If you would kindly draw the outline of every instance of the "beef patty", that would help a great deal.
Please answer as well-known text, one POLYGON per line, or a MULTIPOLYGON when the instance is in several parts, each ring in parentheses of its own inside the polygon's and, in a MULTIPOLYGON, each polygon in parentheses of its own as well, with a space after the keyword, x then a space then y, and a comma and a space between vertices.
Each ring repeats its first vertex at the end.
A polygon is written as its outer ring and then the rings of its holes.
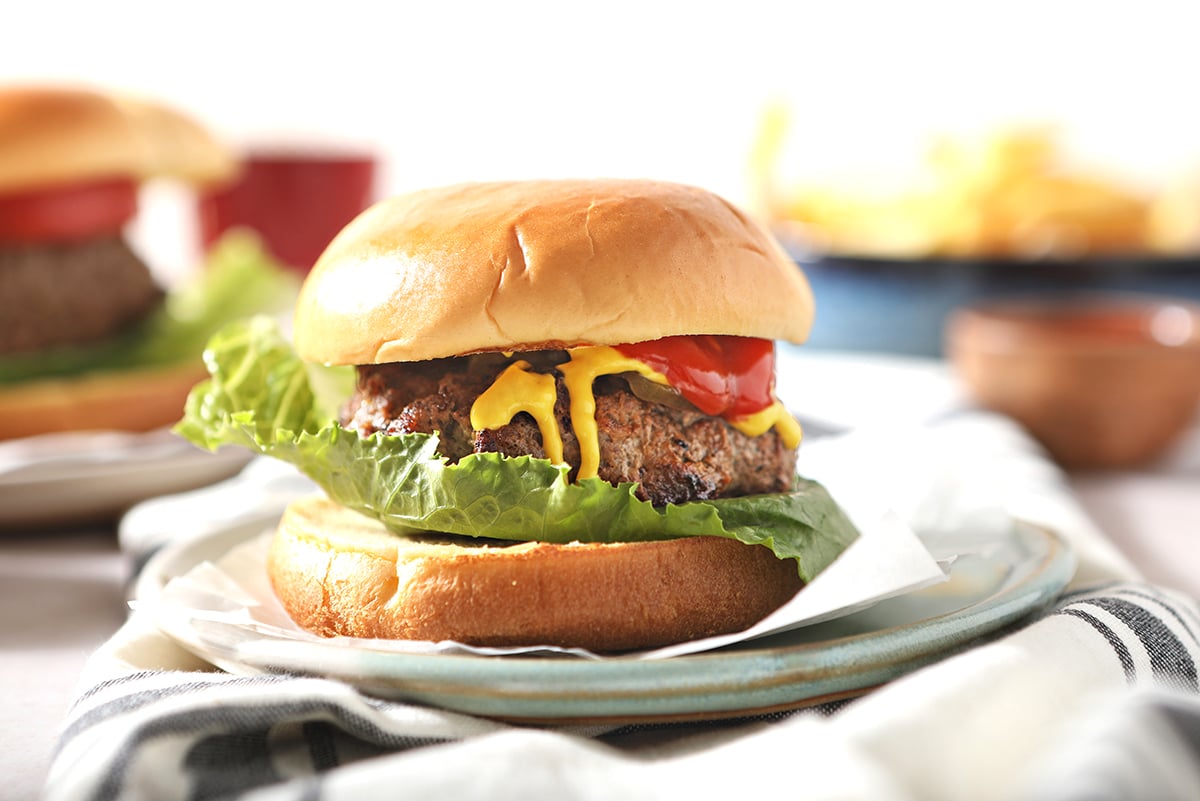
MULTIPOLYGON (((638 496, 657 505, 706 499, 788 491, 793 486, 796 456, 773 430, 752 438, 731 427, 723 419, 706 415, 681 399, 669 405, 643 400, 631 391, 628 382, 619 376, 603 376, 594 383, 600 455, 599 477, 611 483, 636 482, 638 496)), ((472 404, 500 373, 504 363, 494 354, 480 356, 358 367, 357 390, 342 412, 342 424, 363 434, 439 433, 441 453, 453 462, 470 453, 495 452, 510 456, 529 455, 545 458, 538 426, 532 417, 521 412, 507 425, 494 430, 473 431, 469 418, 472 404)), ((568 393, 558 375, 555 414, 562 436, 565 461, 579 465, 579 446, 570 422, 568 393)), ((519 354, 539 372, 551 372, 554 364, 566 360, 564 351, 519 354)))
POLYGON ((145 265, 119 236, 80 243, 0 247, 0 354, 27 352, 57 346, 90 342, 111 336, 143 317, 161 301, 163 294, 145 265))

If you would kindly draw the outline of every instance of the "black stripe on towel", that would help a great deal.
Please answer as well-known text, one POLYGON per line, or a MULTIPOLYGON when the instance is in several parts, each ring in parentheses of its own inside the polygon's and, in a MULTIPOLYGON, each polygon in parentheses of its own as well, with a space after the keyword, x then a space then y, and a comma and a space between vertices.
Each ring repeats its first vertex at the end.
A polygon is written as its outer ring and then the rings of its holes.
MULTIPOLYGON (((114 698, 74 718, 60 735, 56 752, 61 750, 79 734, 110 719, 134 713, 145 707, 167 699, 202 693, 212 688, 265 686, 289 681, 289 677, 277 675, 262 675, 228 678, 221 674, 214 674, 215 678, 202 678, 170 685, 155 686, 149 689, 139 689, 114 698)), ((140 673, 104 682, 93 687, 80 697, 75 706, 101 690, 126 685, 136 685, 141 681, 161 675, 158 671, 140 673)))
POLYGON ((314 768, 318 772, 323 772, 337 766, 340 761, 337 754, 335 730, 332 725, 324 721, 309 721, 303 724, 303 736, 308 749, 310 759, 314 768))
POLYGON ((1192 646, 1200 649, 1200 638, 1192 625, 1196 620, 1195 612, 1189 607, 1179 607, 1168 597, 1164 597, 1161 593, 1142 589, 1124 588, 1121 592, 1122 596, 1138 598, 1151 601, 1166 610, 1186 632, 1192 646), (1184 611, 1192 619, 1191 624, 1184 616, 1184 611))
POLYGON ((242 732, 202 737, 190 747, 183 761, 184 770, 192 780, 189 798, 200 799, 231 798, 248 789, 267 786, 282 779, 272 763, 272 754, 268 737, 269 731, 246 733, 242 732))
POLYGON ((1119 597, 1104 596, 1089 599, 1081 603, 1098 607, 1117 618, 1135 633, 1149 656, 1154 678, 1167 684, 1181 684, 1185 689, 1195 692, 1199 689, 1196 665, 1183 642, 1175 634, 1159 617, 1144 607, 1119 597))
MULTIPOLYGON (((370 720, 362 717, 333 702, 320 700, 274 703, 226 704, 181 710, 177 713, 157 718, 136 730, 115 757, 98 789, 92 797, 95 801, 114 801, 122 795, 126 775, 136 758, 150 743, 162 739, 193 735, 194 745, 208 750, 204 743, 218 736, 226 741, 220 744, 223 750, 240 735, 249 746, 248 751, 261 756, 258 744, 263 741, 272 727, 281 723, 303 720, 323 720, 332 722, 345 732, 381 749, 399 751, 446 742, 448 738, 404 736, 386 732, 370 720)), ((187 797, 197 801, 220 797, 219 788, 212 785, 204 772, 206 759, 189 762, 189 767, 197 770, 190 776, 180 776, 181 782, 190 778, 193 790, 205 790, 205 795, 194 792, 187 797), (218 791, 216 795, 208 795, 208 791, 218 791)), ((273 765, 242 765, 239 769, 243 777, 252 776, 266 784, 278 780, 273 765)), ((254 788, 242 785, 243 792, 254 788)))
POLYGON ((1083 620, 1093 627, 1110 644, 1124 671, 1127 682, 1132 683, 1136 677, 1136 671, 1132 656, 1128 648, 1116 633, 1106 624, 1098 618, 1091 614, 1075 608, 1069 607, 1059 610, 1058 614, 1068 615, 1083 620))

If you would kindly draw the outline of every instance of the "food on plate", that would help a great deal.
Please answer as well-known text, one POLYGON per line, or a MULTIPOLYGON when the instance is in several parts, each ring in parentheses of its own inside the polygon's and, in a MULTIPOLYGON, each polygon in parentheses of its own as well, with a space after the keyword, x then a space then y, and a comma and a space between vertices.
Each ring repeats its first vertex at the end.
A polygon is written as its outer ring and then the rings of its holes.
POLYGON ((857 186, 848 181, 836 186, 804 185, 782 189, 777 174, 786 139, 782 132, 787 120, 777 109, 767 117, 753 166, 765 215, 809 247, 824 253, 881 258, 967 258, 1029 260, 1066 260, 1084 257, 1137 254, 1156 249, 1150 220, 1152 195, 1129 181, 1071 163, 1051 131, 1039 128, 1004 129, 978 138, 940 138, 930 148, 920 169, 906 181, 857 186))
POLYGON ((1184 172, 1168 181, 1153 199, 1149 213, 1149 239, 1154 250, 1164 255, 1194 257, 1200 250, 1200 171, 1193 170, 1184 172))
MULTIPOLYGON (((199 356, 205 338, 214 330, 213 318, 238 309, 248 314, 254 307, 236 300, 233 285, 246 280, 245 298, 259 297, 252 267, 232 266, 204 279, 209 286, 191 288, 188 299, 177 301, 157 282, 152 270, 127 242, 122 231, 137 213, 139 186, 150 178, 166 178, 200 186, 228 178, 236 167, 229 153, 202 126, 176 110, 154 102, 84 89, 33 86, 0 88, 0 439, 79 429, 149 430, 177 420, 189 389, 203 372, 199 356), (221 301, 204 309, 196 307, 203 298, 221 301)), ((245 261, 245 249, 217 257, 219 261, 245 261)))
POLYGON ((235 443, 293 462, 326 491, 289 507, 272 541, 268 564, 276 593, 297 624, 323 635, 455 641, 488 646, 554 645, 613 651, 643 648, 744 629, 789 599, 858 536, 852 524, 820 484, 795 476, 800 427, 774 395, 774 339, 802 343, 811 325, 814 303, 804 276, 765 229, 723 199, 697 188, 653 181, 599 180, 469 184, 421 191, 380 202, 355 219, 329 246, 301 288, 293 322, 294 348, 271 322, 260 318, 229 327, 212 340, 207 355, 212 378, 194 391, 178 431, 205 448, 235 443))

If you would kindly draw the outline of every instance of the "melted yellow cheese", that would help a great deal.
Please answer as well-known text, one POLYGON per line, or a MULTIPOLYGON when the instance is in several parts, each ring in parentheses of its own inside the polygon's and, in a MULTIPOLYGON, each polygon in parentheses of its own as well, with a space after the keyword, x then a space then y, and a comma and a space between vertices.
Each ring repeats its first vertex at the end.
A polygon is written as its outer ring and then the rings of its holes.
POLYGON ((471 425, 475 430, 496 429, 508 424, 517 413, 524 412, 530 414, 537 423, 546 457, 555 464, 564 463, 562 438, 553 412, 557 395, 555 378, 551 375, 528 372, 530 364, 522 360, 509 365, 486 391, 478 397, 472 406, 470 414, 471 425))
MULTIPOLYGON (((526 412, 537 422, 547 457, 556 464, 564 463, 562 440, 554 414, 556 392, 554 376, 528 372, 530 365, 523 360, 511 364, 475 402, 471 410, 471 426, 477 430, 498 428, 508 424, 517 413, 526 412)), ((667 378, 640 361, 625 356, 612 347, 596 346, 568 350, 570 359, 557 368, 562 375, 569 395, 571 424, 580 446, 580 463, 577 478, 596 477, 599 467, 599 444, 593 383, 599 376, 630 372, 637 373, 658 384, 669 385, 667 378)), ((786 447, 797 448, 802 436, 801 427, 780 402, 776 402, 758 413, 726 422, 747 436, 756 437, 775 427, 786 447)))

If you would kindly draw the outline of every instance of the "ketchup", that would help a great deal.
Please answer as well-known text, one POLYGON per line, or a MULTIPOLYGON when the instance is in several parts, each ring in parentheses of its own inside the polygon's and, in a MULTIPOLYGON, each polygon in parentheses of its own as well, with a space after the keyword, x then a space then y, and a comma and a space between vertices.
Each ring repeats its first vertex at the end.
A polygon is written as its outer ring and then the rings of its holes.
POLYGON ((645 342, 614 346, 623 355, 638 360, 667 377, 671 385, 700 410, 710 415, 736 419, 759 412, 773 404, 773 381, 775 365, 774 345, 771 340, 745 337, 716 335, 674 336, 645 342))

